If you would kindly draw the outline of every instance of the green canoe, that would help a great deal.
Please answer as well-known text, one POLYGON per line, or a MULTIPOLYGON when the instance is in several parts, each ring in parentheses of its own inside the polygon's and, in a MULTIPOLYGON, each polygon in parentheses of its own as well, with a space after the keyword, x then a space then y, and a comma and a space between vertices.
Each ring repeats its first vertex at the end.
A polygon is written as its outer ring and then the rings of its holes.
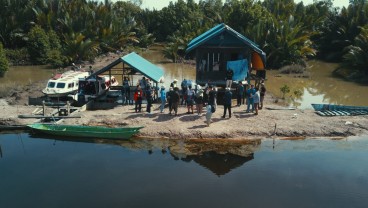
POLYGON ((27 125, 34 131, 52 135, 60 136, 79 137, 97 138, 118 139, 128 139, 135 134, 139 132, 139 129, 143 128, 143 126, 133 127, 121 127, 113 128, 98 126, 88 126, 68 125, 48 124, 44 124, 36 123, 38 124, 33 124, 27 125))

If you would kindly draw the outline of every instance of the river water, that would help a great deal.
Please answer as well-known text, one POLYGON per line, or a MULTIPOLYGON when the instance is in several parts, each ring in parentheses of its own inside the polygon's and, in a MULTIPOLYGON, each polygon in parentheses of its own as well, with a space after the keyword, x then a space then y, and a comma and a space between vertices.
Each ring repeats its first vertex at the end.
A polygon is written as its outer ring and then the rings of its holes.
POLYGON ((102 142, 93 143, 80 140, 66 140, 62 139, 24 134, 0 134, 0 177, 1 181, 0 196, 0 207, 8 208, 27 207, 52 208, 65 207, 72 208, 87 207, 91 208, 108 207, 222 207, 332 207, 336 208, 357 207, 367 207, 368 201, 368 138, 353 137, 339 140, 321 139, 310 139, 295 141, 263 139, 261 143, 237 146, 225 146, 221 149, 214 147, 212 152, 207 146, 190 146, 192 151, 207 147, 208 152, 202 152, 198 155, 187 155, 191 152, 183 149, 189 146, 185 141, 174 141, 135 140, 123 142, 102 142))

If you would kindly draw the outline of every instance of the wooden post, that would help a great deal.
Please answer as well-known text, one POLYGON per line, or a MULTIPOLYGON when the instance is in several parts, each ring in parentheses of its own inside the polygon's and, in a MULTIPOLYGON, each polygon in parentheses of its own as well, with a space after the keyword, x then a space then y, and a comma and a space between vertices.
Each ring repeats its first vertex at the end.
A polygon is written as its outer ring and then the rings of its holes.
POLYGON ((68 116, 70 112, 70 104, 68 100, 67 103, 67 109, 66 116, 68 116))
POLYGON ((43 99, 42 103, 43 107, 43 116, 45 116, 45 101, 43 99))

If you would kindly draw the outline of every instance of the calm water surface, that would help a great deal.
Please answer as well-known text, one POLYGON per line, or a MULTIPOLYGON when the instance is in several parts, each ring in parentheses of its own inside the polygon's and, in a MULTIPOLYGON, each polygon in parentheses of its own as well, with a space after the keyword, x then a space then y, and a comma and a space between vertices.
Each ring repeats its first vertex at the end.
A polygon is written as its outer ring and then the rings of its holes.
POLYGON ((55 70, 47 68, 47 66, 11 66, 8 72, 6 72, 4 77, 0 77, 0 81, 2 85, 6 85, 10 84, 21 85, 28 84, 37 81, 43 80, 47 80, 51 77, 55 70))
POLYGON ((1 152, 0 163, 0 176, 1 180, 0 197, 0 207, 66 207, 71 208, 78 207, 345 207, 367 207, 368 201, 368 137, 357 137, 339 140, 317 139, 310 139, 298 141, 290 141, 265 139, 258 145, 245 146, 228 149, 224 156, 213 151, 203 152, 199 155, 192 155, 186 150, 199 150, 194 146, 189 145, 182 141, 144 141, 112 143, 92 143, 56 140, 51 138, 41 138, 24 134, 1 134, 0 139, 1 152), (255 152, 246 156, 239 154, 241 149, 255 152))

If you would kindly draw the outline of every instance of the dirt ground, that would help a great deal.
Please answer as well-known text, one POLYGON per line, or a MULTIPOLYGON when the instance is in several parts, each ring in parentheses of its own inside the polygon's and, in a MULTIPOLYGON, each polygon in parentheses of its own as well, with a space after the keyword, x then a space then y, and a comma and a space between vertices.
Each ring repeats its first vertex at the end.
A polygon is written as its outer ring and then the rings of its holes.
MULTIPOLYGON (((82 118, 71 118, 60 121, 65 124, 90 125, 122 126, 126 125, 133 126, 145 126, 140 131, 139 136, 152 137, 164 137, 177 139, 182 138, 188 139, 191 138, 232 138, 236 139, 251 138, 262 138, 274 136, 281 137, 342 137, 356 135, 368 134, 368 116, 350 116, 322 117, 314 113, 314 110, 272 110, 264 109, 260 110, 259 115, 245 112, 245 106, 233 107, 233 113, 232 118, 222 118, 223 110, 223 106, 218 106, 217 111, 213 114, 211 126, 207 127, 204 112, 201 117, 196 114, 186 114, 187 108, 184 106, 179 107, 179 112, 177 116, 168 115, 168 109, 163 113, 159 113, 159 104, 154 104, 153 113, 149 114, 145 112, 141 113, 134 113, 134 105, 122 106, 121 105, 109 110, 101 110, 77 112, 82 118)), ((14 105, 8 105, 5 100, 0 100, 0 108, 2 112, 0 116, 0 124, 28 124, 38 121, 34 119, 19 119, 17 115, 24 114, 30 114, 36 110, 38 106, 14 105)), ((271 107, 278 107, 266 101, 266 106, 271 107)), ((270 95, 267 100, 271 100, 270 95)), ((48 112, 53 111, 50 108, 48 112)))
MULTIPOLYGON (((187 108, 184 106, 180 106, 178 116, 173 116, 168 114, 168 109, 163 113, 159 113, 159 104, 154 104, 153 110, 153 114, 141 113, 134 113, 134 105, 124 106, 120 105, 112 109, 108 110, 83 111, 76 113, 82 116, 79 118, 64 119, 61 123, 68 124, 121 126, 125 125, 136 126, 145 126, 140 131, 139 136, 150 137, 164 137, 176 139, 183 138, 187 139, 191 138, 196 139, 202 138, 217 139, 228 138, 241 139, 275 137, 341 137, 368 134, 368 116, 348 116, 322 117, 314 113, 314 110, 272 110, 264 109, 260 110, 259 115, 245 112, 246 106, 237 107, 233 105, 233 114, 232 118, 222 118, 223 112, 223 106, 218 106, 217 110, 213 115, 211 124, 208 128, 205 122, 205 112, 200 117, 196 114, 186 114, 187 108)), ((41 90, 45 87, 47 80, 26 86, 21 90, 12 92, 9 97, 0 99, 0 125, 29 124, 38 121, 35 119, 20 119, 17 115, 24 114, 29 114, 40 110, 41 106, 28 106, 28 96, 34 97, 43 95, 41 90)), ((91 65, 95 68, 99 68, 106 65, 118 57, 116 54, 109 54, 97 59, 94 64, 90 63, 86 63, 82 66, 87 69, 91 65)), ((272 96, 268 94, 265 99, 265 107, 280 107, 274 103, 272 96)), ((47 112, 49 113, 56 109, 49 108, 47 112)), ((234 105, 237 101, 233 100, 234 105)), ((145 111, 144 107, 141 111, 145 111)))

